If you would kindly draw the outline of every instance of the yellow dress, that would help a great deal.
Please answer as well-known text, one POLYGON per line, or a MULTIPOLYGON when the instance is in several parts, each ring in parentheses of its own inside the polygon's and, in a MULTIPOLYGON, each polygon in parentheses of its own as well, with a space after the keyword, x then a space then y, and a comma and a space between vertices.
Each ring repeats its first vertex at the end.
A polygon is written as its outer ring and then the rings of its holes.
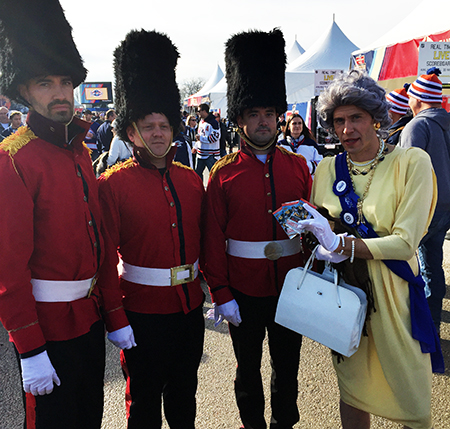
MULTIPOLYGON (((341 398, 346 403, 356 408, 391 420, 416 429, 428 429, 432 427, 431 416, 431 384, 432 376, 430 355, 422 353, 419 342, 412 338, 409 305, 409 291, 407 282, 392 273, 380 259, 396 259, 409 261, 414 273, 418 274, 418 265, 415 252, 431 220, 437 197, 436 181, 428 153, 416 148, 405 149, 396 147, 376 168, 371 186, 363 206, 363 213, 380 238, 363 240, 375 259, 368 261, 369 274, 373 284, 374 299, 376 311, 371 314, 371 319, 368 323, 368 337, 363 336, 358 351, 352 356, 338 363, 334 357, 334 364, 337 374, 341 398)), ((335 158, 325 158, 318 166, 313 185, 312 202, 317 206, 326 208, 333 217, 339 217, 341 206, 338 198, 333 192, 332 188, 335 178, 335 158)), ((356 193, 362 197, 369 175, 352 175, 356 193)))

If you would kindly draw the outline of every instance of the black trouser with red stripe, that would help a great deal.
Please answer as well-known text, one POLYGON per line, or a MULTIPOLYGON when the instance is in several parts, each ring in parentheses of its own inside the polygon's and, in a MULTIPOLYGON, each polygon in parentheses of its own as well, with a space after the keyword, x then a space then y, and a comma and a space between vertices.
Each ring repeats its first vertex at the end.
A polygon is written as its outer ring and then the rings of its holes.
POLYGON ((168 314, 144 314, 127 311, 127 317, 133 329, 137 347, 124 351, 129 381, 131 404, 129 410, 128 429, 152 429, 161 428, 162 423, 161 406, 161 397, 163 401, 165 417, 171 429, 194 429, 195 425, 196 406, 197 372, 203 351, 204 329, 204 318, 201 306, 187 314, 182 313, 168 314))
POLYGON ((236 400, 245 429, 266 429, 267 425, 264 418, 265 403, 260 369, 262 356, 262 346, 267 331, 272 370, 271 389, 271 401, 272 415, 270 425, 270 429, 290 429, 299 419, 297 404, 298 386, 297 380, 302 336, 274 322, 278 297, 252 297, 233 290, 233 294, 239 306, 242 321, 238 328, 229 323, 230 333, 238 365, 236 373, 235 388, 236 400))
POLYGON ((50 394, 35 397, 31 394, 26 394, 26 429, 101 429, 103 409, 103 388, 105 361, 105 338, 104 325, 102 321, 97 321, 91 328, 90 332, 77 338, 65 341, 49 341, 46 346, 49 358, 61 382, 60 386, 54 385, 54 391, 50 394))

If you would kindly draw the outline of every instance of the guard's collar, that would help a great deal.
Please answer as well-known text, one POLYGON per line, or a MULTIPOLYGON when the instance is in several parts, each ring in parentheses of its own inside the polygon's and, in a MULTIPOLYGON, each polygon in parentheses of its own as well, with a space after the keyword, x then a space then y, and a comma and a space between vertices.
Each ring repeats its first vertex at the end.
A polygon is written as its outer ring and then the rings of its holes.
POLYGON ((36 136, 59 147, 67 147, 75 138, 81 134, 80 139, 80 144, 90 127, 90 124, 74 116, 68 125, 53 121, 41 115, 32 109, 30 111, 27 117, 27 124, 36 136))

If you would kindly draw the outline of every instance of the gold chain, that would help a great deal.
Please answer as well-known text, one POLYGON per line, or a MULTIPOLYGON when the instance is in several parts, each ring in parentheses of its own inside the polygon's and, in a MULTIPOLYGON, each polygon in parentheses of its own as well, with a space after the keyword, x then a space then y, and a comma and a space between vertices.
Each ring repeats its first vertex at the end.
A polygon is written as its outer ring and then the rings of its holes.
POLYGON ((380 161, 384 159, 384 146, 380 138, 380 149, 375 159, 371 163, 370 167, 362 171, 359 171, 353 168, 352 169, 352 164, 355 165, 350 159, 347 152, 346 159, 350 177, 352 182, 353 189, 355 190, 355 186, 352 175, 362 174, 365 175, 370 171, 370 173, 363 195, 358 199, 357 206, 358 219, 357 220, 357 225, 364 223, 363 210, 363 205, 369 191, 374 175, 375 170, 380 161))

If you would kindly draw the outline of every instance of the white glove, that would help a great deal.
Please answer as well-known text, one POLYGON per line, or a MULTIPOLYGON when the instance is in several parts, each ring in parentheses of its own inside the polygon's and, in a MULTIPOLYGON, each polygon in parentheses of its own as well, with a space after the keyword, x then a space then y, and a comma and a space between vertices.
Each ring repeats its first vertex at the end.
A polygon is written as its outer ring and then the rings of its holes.
POLYGON ((108 340, 112 342, 116 346, 122 349, 130 349, 138 345, 135 342, 134 335, 133 331, 130 325, 127 326, 109 333, 107 335, 108 340))
POLYGON ((349 256, 345 255, 339 255, 338 253, 332 252, 327 251, 322 245, 319 245, 316 251, 315 256, 317 260, 321 260, 334 263, 339 263, 349 258, 349 256))
POLYGON ((224 304, 219 305, 214 304, 214 309, 209 310, 207 313, 208 318, 214 318, 215 322, 214 326, 216 327, 225 320, 231 323, 237 327, 242 322, 237 302, 234 299, 224 304))
POLYGON ((22 358, 21 361, 23 384, 24 392, 31 393, 35 396, 49 394, 54 390, 53 382, 58 386, 60 385, 60 381, 46 351, 44 351, 34 356, 26 358, 22 358))
POLYGON ((339 237, 332 231, 330 226, 328 220, 323 216, 316 210, 308 204, 304 204, 304 208, 313 216, 313 219, 309 219, 302 221, 298 221, 298 226, 302 229, 312 232, 318 240, 321 245, 328 251, 333 252, 339 245, 339 237))

